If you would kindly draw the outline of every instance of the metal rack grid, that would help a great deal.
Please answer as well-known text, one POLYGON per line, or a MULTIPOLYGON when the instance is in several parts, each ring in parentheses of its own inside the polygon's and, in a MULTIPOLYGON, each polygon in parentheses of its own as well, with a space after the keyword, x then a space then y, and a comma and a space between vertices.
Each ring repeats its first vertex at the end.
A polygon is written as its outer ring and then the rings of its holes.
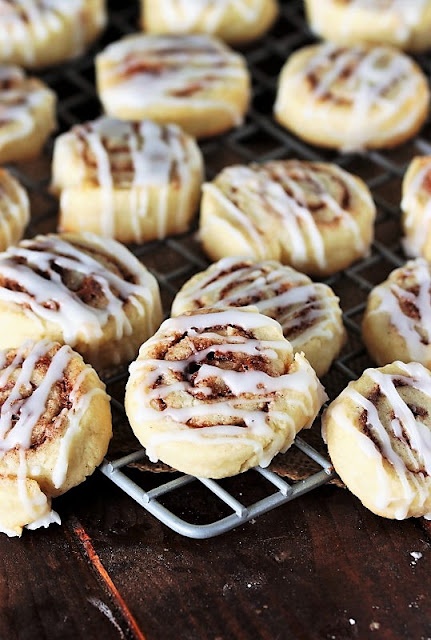
MULTIPOLYGON (((399 204, 402 177, 412 156, 431 152, 431 129, 429 120, 417 138, 393 150, 371 152, 364 154, 344 154, 316 148, 306 144, 275 123, 272 116, 278 74, 288 55, 294 50, 315 40, 305 22, 301 0, 280 0, 281 12, 276 24, 267 36, 244 51, 253 79, 253 101, 244 126, 224 135, 201 143, 209 179, 229 164, 293 157, 304 159, 334 162, 363 178, 370 188, 378 208, 375 239, 370 255, 344 271, 324 280, 340 298, 348 337, 347 343, 323 381, 330 399, 336 397, 350 379, 356 379, 366 367, 372 365, 361 340, 360 324, 368 293, 373 286, 385 279, 392 269, 405 261, 400 243, 399 204)), ((322 469, 308 479, 292 484, 269 471, 258 468, 241 475, 249 482, 265 481, 268 490, 262 499, 246 506, 219 483, 180 475, 167 482, 157 483, 158 474, 140 473, 138 481, 128 469, 128 464, 144 455, 135 440, 126 455, 116 456, 112 454, 102 468, 103 473, 163 522, 178 532, 191 537, 210 537, 232 528, 325 483, 334 475, 329 462, 307 443, 307 434, 303 432, 303 437, 295 441, 295 446, 316 462, 322 469), (160 501, 196 483, 219 498, 233 513, 223 514, 210 524, 197 524, 181 518, 160 501), (141 484, 150 477, 155 487, 144 490, 141 484)), ((108 0, 110 15, 108 27, 100 42, 81 58, 41 73, 40 77, 56 91, 59 97, 59 131, 67 130, 71 125, 97 117, 101 112, 94 85, 93 55, 108 43, 138 29, 138 3, 108 0)), ((196 238, 196 226, 191 232, 159 242, 132 247, 133 251, 159 280, 164 308, 167 314, 173 298, 180 286, 195 273, 209 265, 196 238)), ((48 193, 52 141, 42 157, 30 163, 10 166, 11 170, 28 189, 32 206, 32 219, 26 236, 55 231, 58 202, 48 193)), ((127 372, 122 371, 106 380, 112 403, 116 431, 129 430, 122 401, 127 372)), ((421 55, 416 58, 428 76, 431 70, 431 55, 421 55)))

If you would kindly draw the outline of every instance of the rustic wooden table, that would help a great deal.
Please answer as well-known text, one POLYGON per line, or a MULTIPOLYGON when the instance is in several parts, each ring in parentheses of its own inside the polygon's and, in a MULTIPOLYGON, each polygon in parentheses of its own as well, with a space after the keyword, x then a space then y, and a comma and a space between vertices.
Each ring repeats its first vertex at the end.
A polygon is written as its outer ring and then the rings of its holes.
MULTIPOLYGON (((169 530, 97 471, 86 483, 56 500, 55 507, 62 517, 62 525, 23 534, 22 539, 10 539, 0 534, 1 588, 0 640, 21 640, 95 638, 197 639, 340 640, 354 638, 426 640, 431 638, 430 569, 431 524, 419 519, 393 523, 369 513, 348 491, 332 486, 321 487, 217 538, 197 541, 185 538, 169 530)), ((349 338, 343 352, 324 381, 331 399, 344 387, 348 379, 358 377, 371 362, 360 339, 360 320, 369 289, 405 260, 400 246, 399 205, 401 178, 412 155, 430 150, 431 132, 428 123, 419 138, 391 152, 341 156, 308 147, 273 123, 271 116, 278 71, 289 52, 313 40, 306 27, 300 0, 285 0, 278 22, 268 36, 245 52, 254 80, 254 100, 246 124, 235 132, 202 144, 209 177, 228 164, 259 158, 299 157, 334 161, 367 179, 379 209, 372 255, 345 272, 327 280, 341 298, 349 338)), ((59 116, 60 129, 97 116, 100 111, 94 88, 93 55, 97 49, 137 28, 137 4, 111 0, 109 26, 99 46, 80 60, 40 74, 60 95, 59 116)), ((166 312, 178 287, 206 262, 192 233, 163 243, 137 249, 137 253, 159 278, 166 312)), ((29 189, 34 217, 26 235, 55 230, 57 204, 49 194, 50 146, 42 159, 12 169, 29 189)), ((212 504, 196 494, 193 509, 211 515, 212 504)), ((180 510, 189 511, 188 492, 179 502, 180 510)), ((419 61, 429 74, 431 58, 423 55, 419 61)), ((248 488, 251 500, 258 498, 258 490, 252 483, 248 488)))
POLYGON ((184 538, 170 531, 98 473, 85 484, 56 501, 64 524, 45 530, 25 533, 21 540, 1 537, 1 600, 0 637, 9 640, 99 638, 110 639, 127 638, 209 640, 239 638, 344 640, 354 638, 425 640, 431 636, 430 571, 430 526, 419 520, 393 522, 371 515, 348 491, 326 486, 217 538, 200 541, 184 538))

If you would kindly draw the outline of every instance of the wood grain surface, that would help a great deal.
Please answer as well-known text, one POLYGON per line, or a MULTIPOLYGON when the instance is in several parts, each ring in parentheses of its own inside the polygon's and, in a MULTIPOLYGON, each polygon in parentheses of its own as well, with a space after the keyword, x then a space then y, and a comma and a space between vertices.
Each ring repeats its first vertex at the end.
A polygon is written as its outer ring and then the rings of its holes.
POLYGON ((261 638, 267 640, 290 638, 299 640, 367 638, 380 639, 404 638, 425 639, 431 636, 430 571, 430 536, 422 521, 391 522, 368 513, 352 495, 334 487, 323 487, 219 538, 200 541, 186 539, 170 531, 99 474, 56 502, 63 516, 63 525, 25 534, 21 540, 0 537, 1 599, 0 637, 5 639, 110 638, 217 640, 261 638), (411 552, 423 554, 417 561, 411 552))

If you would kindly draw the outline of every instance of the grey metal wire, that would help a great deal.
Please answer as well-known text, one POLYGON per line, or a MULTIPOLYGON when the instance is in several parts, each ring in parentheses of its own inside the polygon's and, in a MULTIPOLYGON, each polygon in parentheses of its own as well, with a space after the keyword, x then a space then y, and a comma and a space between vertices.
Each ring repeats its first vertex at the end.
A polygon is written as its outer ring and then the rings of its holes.
MULTIPOLYGON (((349 340, 324 380, 329 397, 334 398, 349 380, 357 378, 371 362, 361 341, 361 318, 370 289, 385 278, 391 270, 405 261, 400 244, 399 207, 401 178, 413 155, 431 152, 431 138, 429 121, 417 138, 394 150, 370 152, 362 155, 337 153, 308 145, 275 123, 272 116, 278 74, 288 55, 294 50, 315 40, 304 19, 302 0, 281 0, 281 16, 269 34, 244 51, 253 77, 253 101, 245 123, 241 128, 200 144, 206 161, 207 178, 211 179, 222 167, 230 164, 290 157, 333 162, 362 177, 370 188, 377 205, 376 237, 370 255, 343 272, 323 280, 331 286, 340 298, 349 340)), ((294 444, 323 469, 307 480, 290 484, 270 471, 258 468, 245 474, 247 483, 263 483, 270 493, 254 504, 245 505, 225 490, 223 484, 182 475, 166 481, 166 474, 162 474, 163 481, 155 487, 144 490, 141 485, 150 476, 153 485, 155 474, 140 474, 139 484, 131 479, 127 465, 145 455, 136 441, 124 456, 111 456, 102 467, 103 473, 163 522, 183 535, 200 538, 217 535, 303 494, 328 481, 334 475, 330 463, 301 438, 294 444), (185 520, 162 504, 162 500, 197 484, 233 512, 205 525, 185 520)), ((59 95, 58 118, 60 131, 66 130, 73 124, 97 117, 101 113, 94 86, 94 53, 107 44, 138 28, 137 3, 126 3, 121 0, 109 0, 110 18, 108 28, 101 40, 89 53, 76 60, 39 74, 59 95)), ((209 264, 195 237, 196 226, 190 233, 132 248, 133 252, 158 277, 166 315, 174 295, 183 282, 209 264)), ((26 235, 56 230, 57 202, 48 192, 52 141, 47 147, 43 161, 9 167, 27 188, 31 197, 33 217, 26 235)), ((119 370, 107 380, 108 390, 113 397, 113 410, 117 430, 129 429, 121 399, 128 372, 119 370)), ((416 59, 428 75, 431 69, 431 55, 423 54, 416 59)))

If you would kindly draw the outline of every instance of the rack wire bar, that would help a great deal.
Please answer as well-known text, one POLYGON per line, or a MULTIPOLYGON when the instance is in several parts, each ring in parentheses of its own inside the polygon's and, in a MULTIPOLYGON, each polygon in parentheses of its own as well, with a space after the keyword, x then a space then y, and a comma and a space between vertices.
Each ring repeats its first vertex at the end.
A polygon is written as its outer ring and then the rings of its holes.
MULTIPOLYGON (((376 150, 361 154, 344 154, 308 145, 275 122, 272 116, 278 76, 282 66, 291 52, 316 40, 305 22, 302 0, 280 0, 280 17, 270 33, 243 51, 253 78, 253 100, 244 125, 217 138, 200 142, 208 179, 212 179, 224 166, 272 159, 291 158, 335 163, 360 177, 368 184, 378 208, 376 235, 370 254, 348 269, 324 279, 340 299, 348 336, 346 344, 323 381, 329 397, 334 398, 350 380, 358 378, 365 368, 373 365, 361 340, 361 319, 370 289, 384 280, 393 269, 405 261, 400 242, 400 201, 402 176, 413 156, 431 153, 431 123, 427 122, 418 136, 400 147, 390 150, 376 150)), ((217 481, 205 481, 184 475, 166 480, 167 474, 160 474, 161 485, 146 491, 131 479, 128 464, 139 462, 145 453, 138 445, 115 454, 111 453, 102 467, 102 472, 152 514, 179 533, 196 538, 210 537, 229 530, 322 485, 335 475, 329 462, 301 438, 296 439, 295 446, 322 468, 308 479, 291 484, 267 469, 256 468, 241 475, 250 483, 260 483, 271 489, 268 496, 251 505, 242 504, 217 481), (215 502, 232 511, 230 515, 204 525, 187 522, 161 503, 180 490, 193 492, 195 486, 201 487, 215 502)), ((102 111, 94 88, 94 55, 105 46, 138 28, 138 3, 119 0, 108 0, 109 25, 100 41, 86 54, 77 59, 37 74, 59 95, 58 110, 59 133, 68 130, 72 125, 98 117, 102 111)), ((158 279, 166 315, 177 289, 190 277, 209 264, 195 237, 196 224, 189 233, 130 248, 158 279)), ((56 230, 58 209, 56 200, 49 192, 52 145, 50 141, 41 159, 8 167, 29 191, 33 217, 26 232, 27 237, 56 230)), ((116 430, 129 430, 123 406, 124 386, 127 380, 127 371, 116 371, 104 381, 111 396, 116 430)), ((431 68, 431 53, 415 56, 428 78, 431 68)), ((139 483, 150 482, 149 473, 140 473, 139 483)), ((151 474, 151 484, 155 484, 155 474, 151 474)))
POLYGON ((277 489, 264 498, 248 506, 242 504, 216 481, 183 474, 179 477, 162 484, 156 488, 146 491, 121 470, 131 462, 132 455, 134 460, 141 458, 145 455, 145 449, 112 462, 105 461, 100 469, 107 477, 149 512, 174 531, 184 536, 196 539, 210 538, 222 534, 304 494, 326 483, 336 475, 330 463, 310 445, 298 438, 293 443, 324 469, 303 480, 290 484, 272 471, 258 467, 246 472, 251 478, 253 471, 257 472, 269 482, 272 488, 277 489), (211 493, 225 503, 234 513, 207 524, 195 524, 180 517, 161 503, 158 499, 193 482, 199 482, 211 493))

